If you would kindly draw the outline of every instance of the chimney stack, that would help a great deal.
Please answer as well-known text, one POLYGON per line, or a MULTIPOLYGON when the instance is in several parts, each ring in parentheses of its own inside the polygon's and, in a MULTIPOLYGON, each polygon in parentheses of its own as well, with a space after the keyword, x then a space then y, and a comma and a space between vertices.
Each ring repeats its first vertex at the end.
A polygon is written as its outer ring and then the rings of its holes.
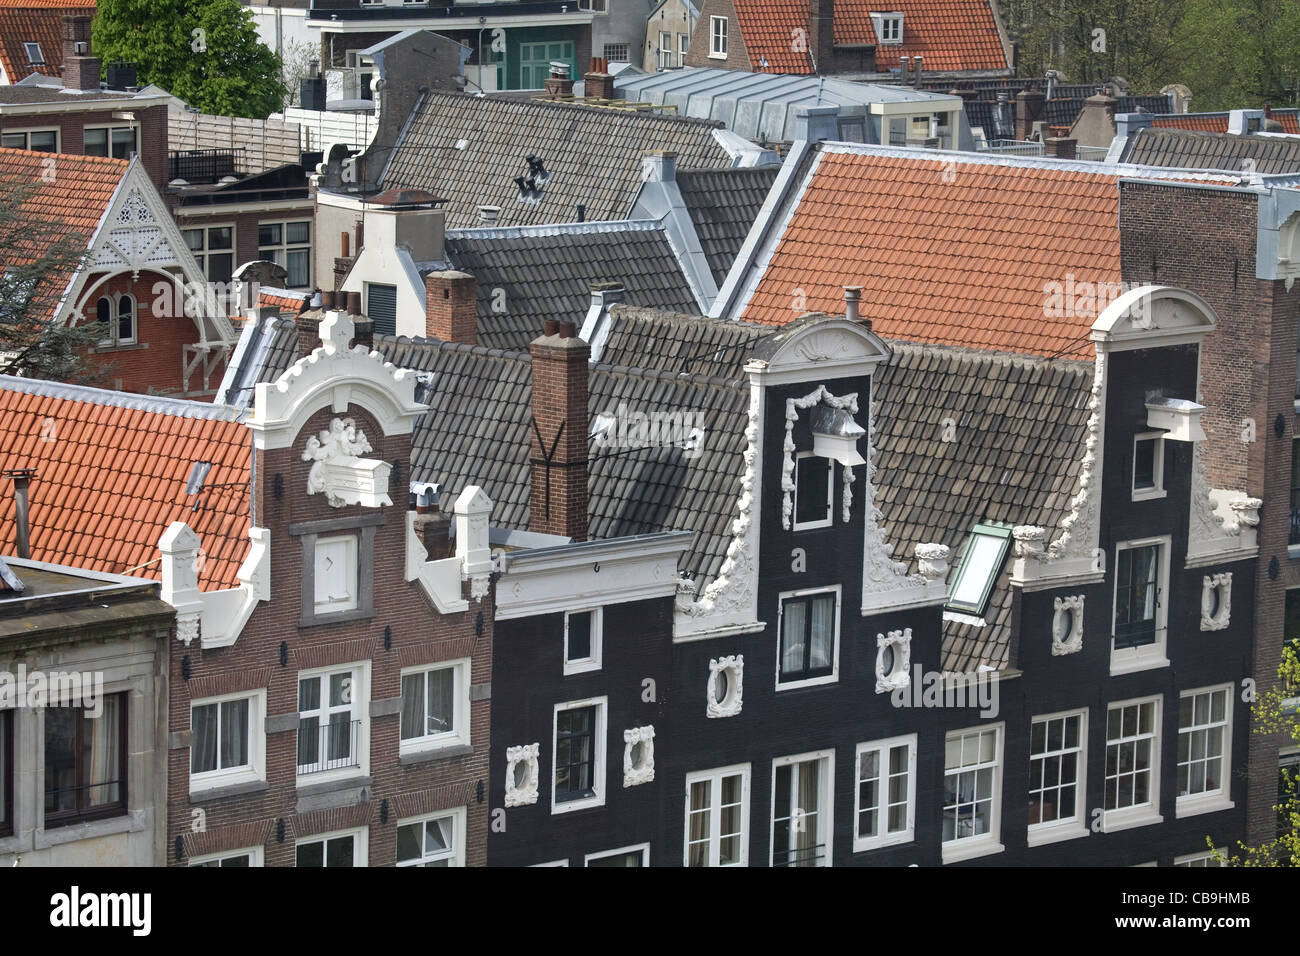
POLYGON ((333 310, 328 304, 319 311, 305 311, 297 315, 294 320, 298 333, 298 345, 296 354, 298 359, 305 358, 322 345, 320 337, 320 324, 326 313, 333 310))
POLYGON ((587 466, 588 462, 588 364, 590 349, 577 335, 574 322, 557 323, 547 319, 544 334, 529 344, 532 363, 532 402, 530 531, 568 536, 577 541, 586 541, 588 530, 587 466))
POLYGON ((809 0, 809 23, 808 46, 810 51, 815 59, 817 72, 823 74, 834 73, 834 0, 809 0))
POLYGON ((477 345, 477 324, 476 281, 474 276, 458 271, 438 271, 429 273, 425 279, 426 301, 426 336, 443 341, 477 345))
POLYGON ((550 75, 544 82, 544 87, 547 94, 553 99, 570 96, 573 94, 574 81, 569 78, 569 65, 563 61, 550 61, 550 75))
POLYGON ((614 77, 607 72, 607 61, 603 58, 592 57, 590 71, 583 76, 585 86, 584 90, 586 98, 605 100, 612 100, 616 98, 614 82, 614 77))
POLYGON ((15 499, 15 546, 17 558, 31 559, 29 532, 29 496, 28 491, 30 480, 36 475, 33 469, 16 469, 3 472, 5 476, 11 478, 13 482, 15 499))
POLYGON ((100 86, 100 76, 101 62, 99 58, 91 55, 91 18, 87 16, 64 16, 62 20, 63 60, 62 80, 65 88, 77 90, 98 90, 100 86))
POLYGON ((923 70, 923 56, 918 54, 913 57, 914 76, 913 77, 913 85, 919 88, 922 82, 923 70))
POLYGON ((1034 123, 1044 120, 1046 97, 1043 92, 1036 90, 1024 90, 1016 94, 1017 107, 1016 112, 1016 139, 1024 141, 1031 139, 1034 123))

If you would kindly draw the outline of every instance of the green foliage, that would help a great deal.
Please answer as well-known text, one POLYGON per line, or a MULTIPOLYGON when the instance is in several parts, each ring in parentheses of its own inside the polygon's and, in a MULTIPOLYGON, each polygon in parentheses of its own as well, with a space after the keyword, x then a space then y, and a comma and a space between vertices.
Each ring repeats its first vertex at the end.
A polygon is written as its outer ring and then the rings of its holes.
POLYGON ((0 181, 0 374, 93 384, 110 371, 104 366, 88 367, 84 359, 86 349, 97 344, 101 336, 94 324, 72 327, 50 324, 49 319, 73 272, 80 264, 86 248, 86 237, 68 233, 50 242, 50 230, 34 237, 24 206, 41 187, 35 184, 0 181))
POLYGON ((1193 111, 1293 105, 1300 96, 1300 0, 1005 0, 1000 7, 1011 38, 1019 44, 1021 75, 1041 75, 1047 69, 1058 69, 1068 83, 1101 82, 1118 75, 1129 81, 1132 93, 1156 93, 1169 84, 1182 83, 1191 89, 1193 111))
POLYGON ((126 61, 135 65, 140 84, 156 83, 205 113, 245 116, 261 119, 282 108, 285 94, 280 57, 259 41, 251 10, 236 0, 102 0, 97 6, 92 35, 93 49, 104 62, 126 61))

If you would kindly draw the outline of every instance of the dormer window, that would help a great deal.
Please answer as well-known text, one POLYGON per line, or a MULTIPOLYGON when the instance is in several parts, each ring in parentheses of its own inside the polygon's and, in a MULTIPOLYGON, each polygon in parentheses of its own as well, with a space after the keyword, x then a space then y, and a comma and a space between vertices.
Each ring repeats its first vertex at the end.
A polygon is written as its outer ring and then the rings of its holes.
POLYGON ((872 12, 871 17, 878 42, 882 45, 900 45, 903 41, 903 12, 872 12))
POLYGON ((798 454, 795 464, 795 518, 793 527, 795 531, 826 527, 832 525, 833 460, 822 457, 812 452, 798 454))
POLYGON ((1132 482, 1132 500, 1136 501, 1164 497, 1166 493, 1163 484, 1164 442, 1164 432, 1149 432, 1136 435, 1134 439, 1132 482))
POLYGON ((946 607, 951 610, 976 616, 983 615, 990 594, 1002 568, 1011 538, 1011 528, 1006 526, 975 524, 952 582, 946 607))
POLYGON ((30 65, 35 66, 45 65, 45 61, 39 43, 35 42, 24 42, 24 46, 28 59, 30 65))
POLYGON ((711 21, 710 50, 709 57, 714 58, 725 59, 727 55, 728 27, 728 19, 724 17, 712 16, 711 21))

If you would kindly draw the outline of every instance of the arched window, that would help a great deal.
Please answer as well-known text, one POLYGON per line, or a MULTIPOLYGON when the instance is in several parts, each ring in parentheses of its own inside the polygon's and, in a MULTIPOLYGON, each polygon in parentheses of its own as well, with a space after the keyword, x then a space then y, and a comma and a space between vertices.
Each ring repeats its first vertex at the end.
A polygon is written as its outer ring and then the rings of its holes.
POLYGON ((123 295, 118 299, 116 340, 120 344, 127 344, 136 342, 136 320, 135 299, 130 295, 123 295))
POLYGON ((97 303, 96 309, 98 322, 102 323, 102 328, 106 338, 109 331, 108 324, 113 311, 111 300, 107 297, 101 297, 97 303))

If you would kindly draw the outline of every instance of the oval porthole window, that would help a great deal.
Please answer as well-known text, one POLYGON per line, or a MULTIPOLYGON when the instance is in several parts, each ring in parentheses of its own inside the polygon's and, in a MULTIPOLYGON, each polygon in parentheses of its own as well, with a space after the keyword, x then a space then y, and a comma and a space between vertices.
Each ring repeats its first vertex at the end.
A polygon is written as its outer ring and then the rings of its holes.
POLYGON ((882 648, 881 657, 881 664, 882 676, 888 677, 893 674, 895 666, 895 655, 893 645, 888 645, 882 648))
POLYGON ((715 699, 720 704, 726 701, 729 688, 729 683, 727 670, 723 669, 718 671, 715 677, 714 691, 715 699))
POLYGON ((642 768, 644 761, 644 746, 642 742, 638 741, 632 745, 631 752, 631 761, 634 768, 642 768))
POLYGON ((525 787, 527 780, 527 764, 523 761, 519 761, 514 764, 513 773, 513 779, 514 787, 521 790, 525 787))

